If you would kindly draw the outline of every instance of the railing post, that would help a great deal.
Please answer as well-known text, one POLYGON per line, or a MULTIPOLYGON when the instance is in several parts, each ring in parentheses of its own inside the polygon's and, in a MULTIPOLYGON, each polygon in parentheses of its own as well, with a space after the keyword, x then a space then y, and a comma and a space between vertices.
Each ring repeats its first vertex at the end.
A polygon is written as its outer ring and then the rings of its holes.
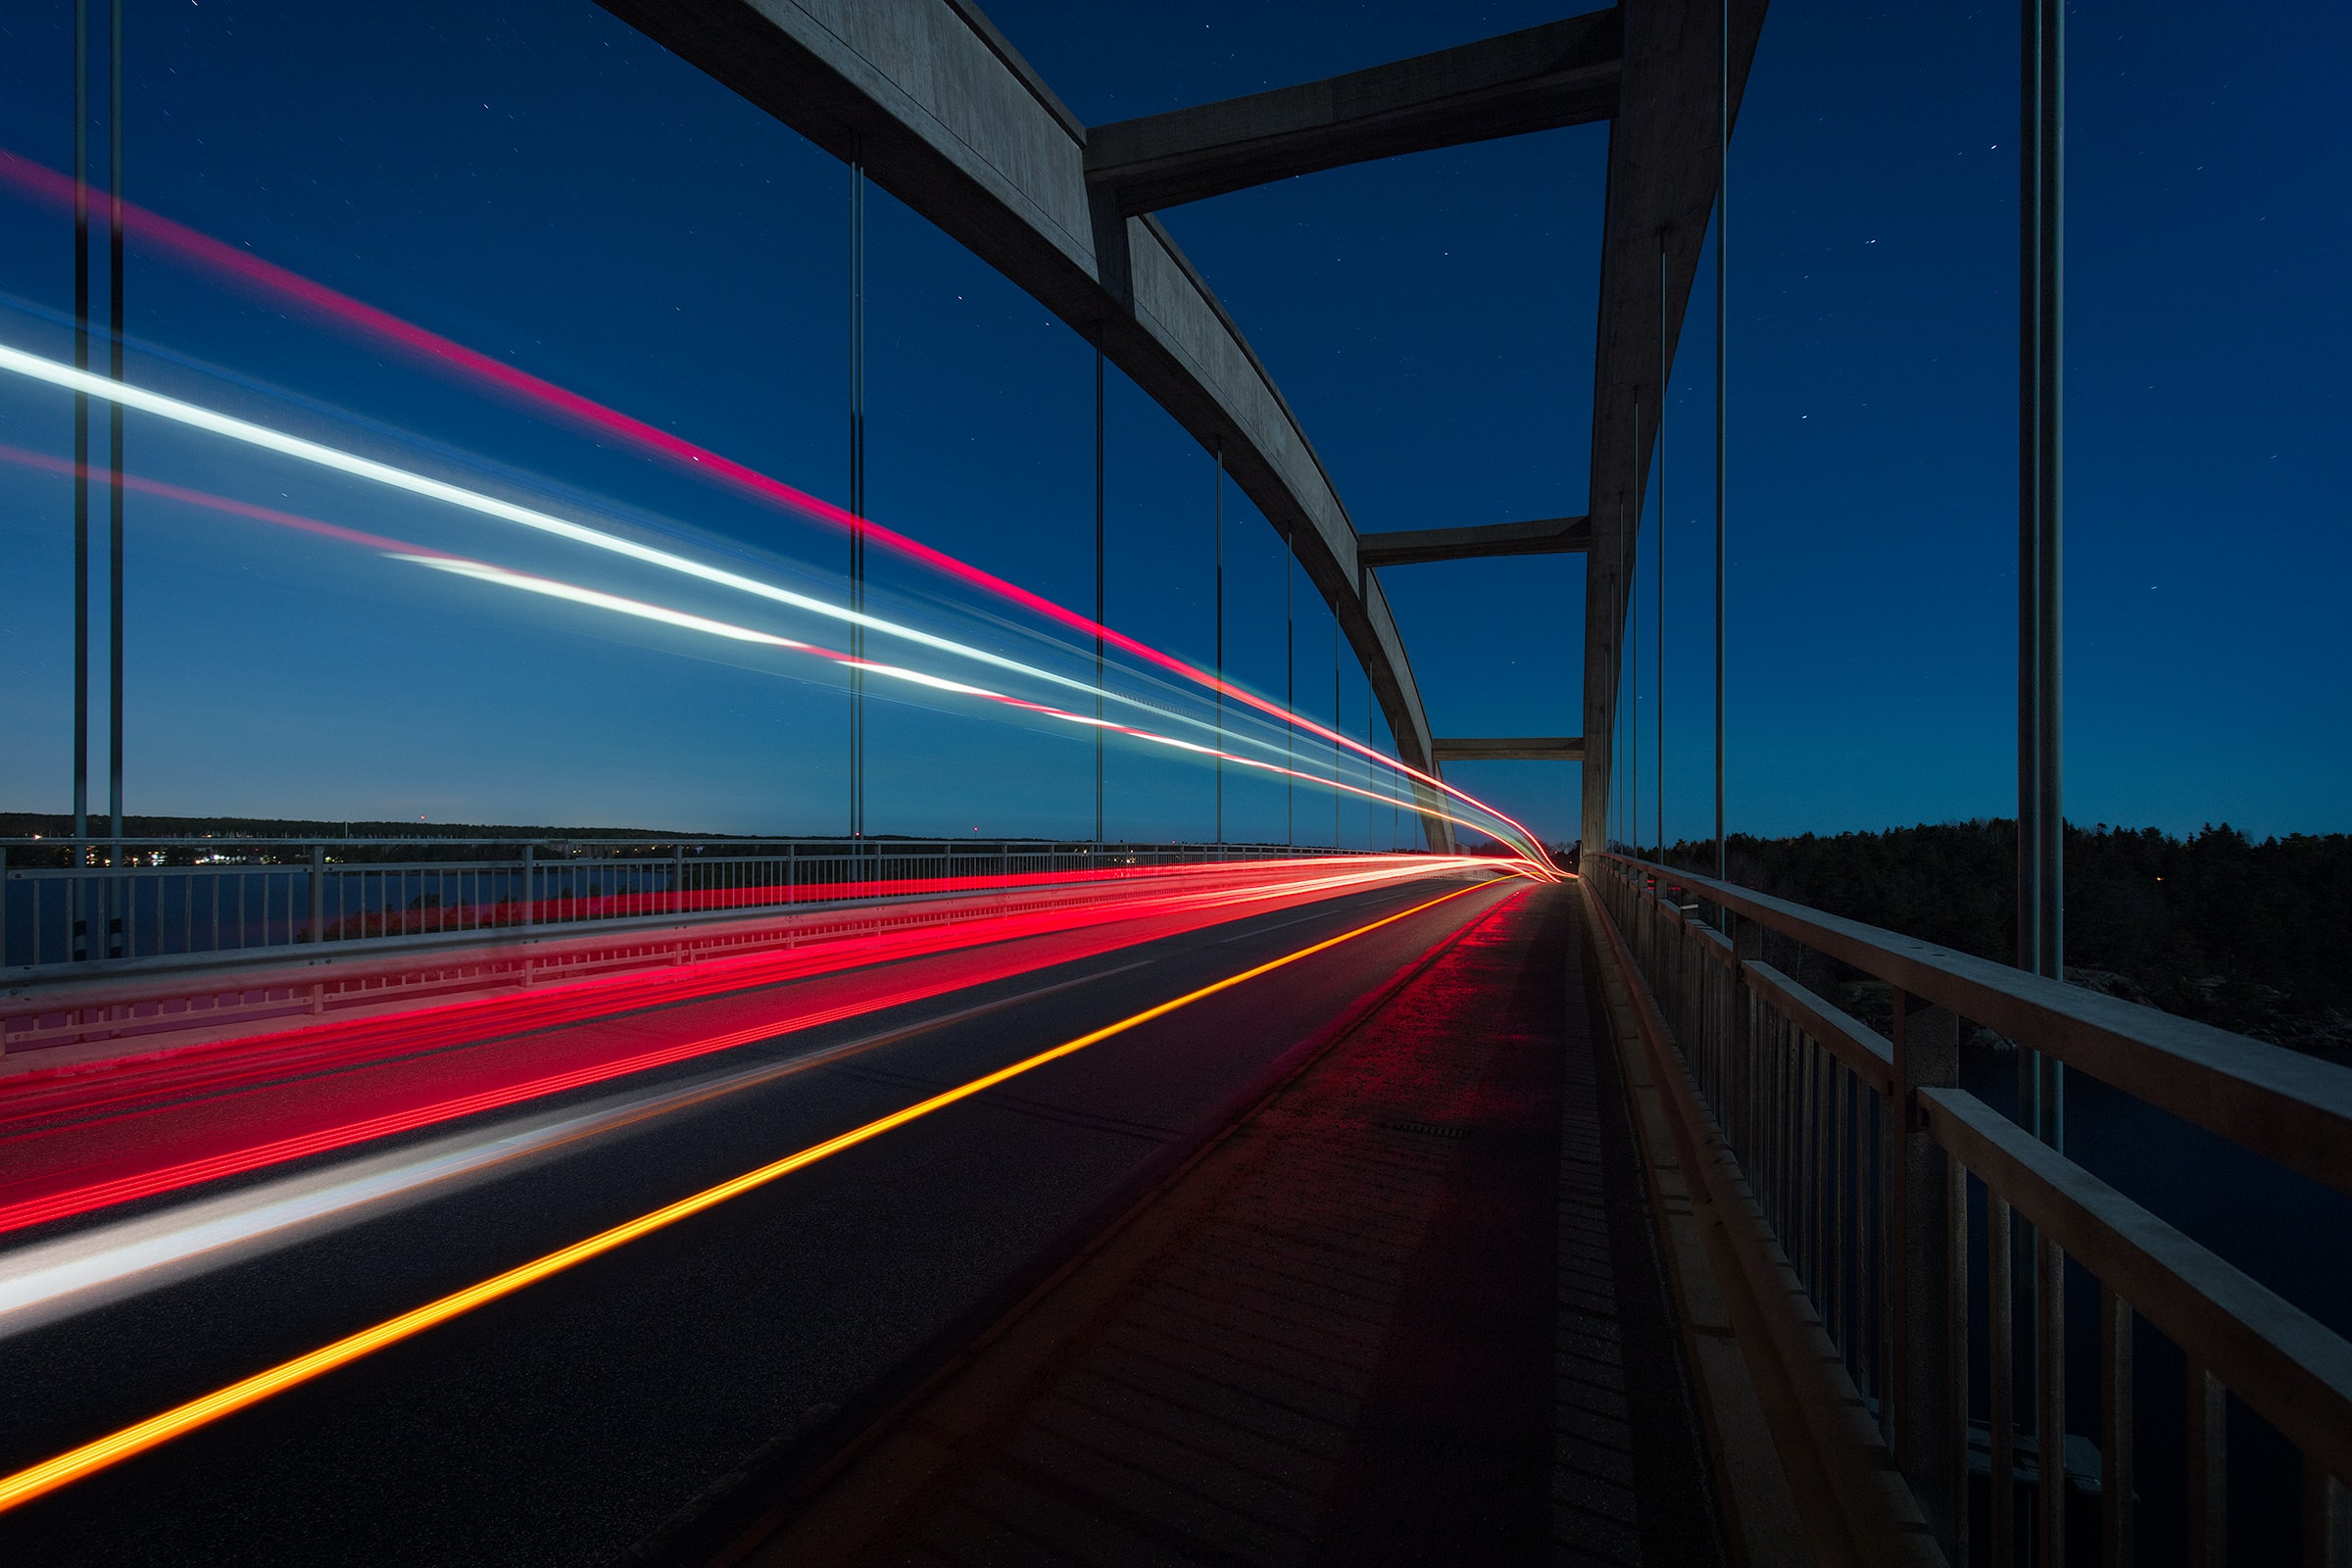
POLYGON ((2037 1233, 2038 1286, 2035 1300, 2035 1421, 2037 1437, 2037 1564, 2042 1568, 2063 1568, 2067 1541, 2067 1481, 2064 1463, 2065 1432, 2065 1254, 2044 1233, 2037 1233))
POLYGON ((2187 1363, 2187 1431, 2188 1435, 2186 1562, 2193 1568, 2223 1568, 2227 1560, 2227 1390, 2202 1359, 2191 1354, 2187 1363))
POLYGON ((535 844, 525 843, 521 853, 520 925, 528 927, 535 923, 534 900, 535 865, 535 844))
POLYGON ((1686 1055, 1694 1060, 1701 1045, 1695 1025, 1694 968, 1692 964, 1691 941, 1679 898, 1664 908, 1661 930, 1669 952, 1661 956, 1661 975, 1675 999, 1673 1025, 1686 1055))
POLYGON ((1750 919, 1734 921, 1734 940, 1737 964, 1732 991, 1731 1047, 1724 1093, 1723 1122, 1732 1135, 1735 1150, 1744 1164, 1754 1159, 1755 1136, 1752 1122, 1753 1059, 1756 1049, 1754 1034, 1757 1011, 1747 986, 1748 963, 1762 961, 1762 927, 1750 919))
POLYGON ((2105 1568, 2122 1568, 2135 1561, 2133 1366, 2134 1309, 2128 1300, 2102 1282, 2100 1294, 2101 1370, 2101 1467, 2102 1563, 2105 1568))
POLYGON ((2352 1490, 2326 1468, 2324 1461, 2306 1456, 2303 1520, 2305 1563, 2315 1568, 2343 1568, 2352 1561, 2352 1490))
POLYGON ((1702 995, 1704 956, 1691 930, 1690 914, 1682 908, 1678 898, 1675 920, 1671 929, 1676 943, 1677 985, 1686 1010, 1686 1051, 1695 1054, 1705 1044, 1702 995))
POLYGON ((1681 951, 1682 938, 1678 906, 1665 896, 1663 887, 1655 909, 1657 920, 1657 950, 1651 986, 1671 1028, 1687 1052, 1689 1047, 1684 1028, 1681 951))
MULTIPOLYGON (((111 958, 123 956, 122 938, 123 923, 119 912, 119 902, 122 881, 121 875, 122 857, 121 840, 119 836, 109 839, 106 853, 106 864, 110 874, 103 883, 103 933, 105 956, 111 958)), ((265 880, 265 899, 264 921, 267 931, 267 880, 265 880)))
POLYGON ((308 941, 315 945, 323 943, 324 937, 323 904, 324 900, 324 845, 315 843, 312 847, 311 864, 309 876, 309 903, 308 941))
POLYGON ((1891 1289, 1892 1427, 1896 1461, 1947 1555, 1955 1553, 1966 1507, 1965 1407, 1953 1396, 1955 1358, 1966 1350, 1951 1327, 1954 1180, 1951 1162, 1927 1131, 1916 1091, 1930 1087, 1956 1087, 1958 1079, 1958 1018, 1897 989, 1892 994, 1892 1066, 1896 1093, 1894 1114, 1886 1118, 1892 1187, 1889 1254, 1897 1274, 1891 1289))
POLYGON ((73 850, 73 875, 67 880, 68 900, 68 956, 70 961, 79 961, 87 957, 87 898, 84 865, 87 856, 86 841, 75 839, 73 850))

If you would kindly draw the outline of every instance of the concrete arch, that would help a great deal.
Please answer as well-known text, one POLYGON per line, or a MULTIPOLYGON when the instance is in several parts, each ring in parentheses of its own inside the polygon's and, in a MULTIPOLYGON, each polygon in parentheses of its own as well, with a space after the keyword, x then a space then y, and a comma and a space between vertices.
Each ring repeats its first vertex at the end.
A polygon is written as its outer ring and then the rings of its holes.
MULTIPOLYGON (((1301 426, 1238 327, 1155 219, 1120 215, 1114 193, 1087 181, 1088 131, 977 11, 949 0, 601 0, 612 14, 836 156, 862 161, 868 176, 1029 293, 1102 352, 1207 450, 1222 450, 1229 474, 1291 547, 1338 619, 1409 765, 1433 771, 1430 726, 1395 621, 1377 580, 1359 559, 1355 528, 1301 426)), ((1425 817, 1433 847, 1451 847, 1446 823, 1425 817)))

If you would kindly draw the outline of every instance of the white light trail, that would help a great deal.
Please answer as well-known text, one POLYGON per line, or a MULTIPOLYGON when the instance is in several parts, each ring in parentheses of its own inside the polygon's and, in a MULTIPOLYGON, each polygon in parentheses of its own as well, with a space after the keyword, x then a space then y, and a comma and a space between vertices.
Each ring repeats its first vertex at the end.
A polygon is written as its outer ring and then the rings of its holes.
POLYGON ((733 640, 795 650, 812 650, 811 644, 548 578, 539 577, 459 558, 394 553, 391 558, 430 568, 733 640))
POLYGON ((542 1114, 484 1133, 474 1132, 284 1178, 0 1253, 0 1339, 332 1229, 414 1197, 636 1118, 657 1107, 642 1092, 583 1112, 542 1114))
MULTIPOLYGON (((514 503, 52 361, 0 344, 0 368, 262 449, 787 606, 1090 695, 1099 689, 1091 683, 751 577, 514 503)), ((1116 693, 1104 692, 1109 699, 1182 723, 1203 723, 1116 693)))
MULTIPOLYGON (((699 615, 478 562, 449 556, 387 552, 393 559, 484 582, 736 641, 805 653, 847 666, 926 687, 999 703, 1045 716, 1092 725, 1183 751, 1279 774, 1377 802, 1392 801, 1392 797, 1362 787, 1131 726, 1091 718, 1001 692, 898 665, 857 659, 815 645, 699 615)), ((1490 824, 1472 821, 1439 808, 1415 806, 1414 809, 1477 831, 1493 831, 1490 824)), ((1540 858, 1529 855, 1530 863, 1542 864, 1540 858)))
MULTIPOLYGON (((0 344, 0 369, 300 461, 658 567, 1092 696, 1097 695, 1198 729, 1209 724, 1059 673, 807 595, 489 495, 0 344)), ((1434 788, 1516 829, 1513 820, 1442 780, 1350 741, 1348 746, 1396 773, 1434 788)), ((1493 828, 1415 805, 1414 810, 1492 833, 1493 828)), ((1272 743, 1243 732, 1235 740, 1271 753, 1272 743)), ((1517 847, 1534 858, 1541 855, 1530 834, 1517 847)), ((1350 790, 1372 799, 1395 799, 1369 790, 1350 790)), ((1207 755, 1229 755, 1210 748, 1187 746, 1207 755)), ((645 618, 665 619, 684 612, 668 612, 645 618)), ((884 673, 901 674, 896 668, 876 665, 884 673)))

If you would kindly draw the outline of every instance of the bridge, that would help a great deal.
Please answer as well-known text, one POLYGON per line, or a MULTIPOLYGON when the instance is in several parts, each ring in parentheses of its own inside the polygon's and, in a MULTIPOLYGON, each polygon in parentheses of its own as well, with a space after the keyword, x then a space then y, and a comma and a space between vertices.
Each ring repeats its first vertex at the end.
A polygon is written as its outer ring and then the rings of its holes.
POLYGON ((74 808, 0 845, 0 1551, 18 1562, 1357 1562, 1840 1564, 2352 1562, 2352 1328, 2224 1236, 2152 1166, 2196 1161, 2231 1227, 2270 1210, 2352 1216, 2352 1071, 2066 981, 2059 696, 2062 11, 2024 3, 2018 962, 2005 966, 1769 896, 1729 878, 1723 835, 1723 403, 1717 402, 1712 860, 1645 840, 1635 613, 1661 398, 1694 291, 1727 286, 1729 149, 1766 16, 1764 0, 1642 0, 1320 80, 1089 126, 967 0, 603 0, 611 15, 850 172, 850 476, 845 507, 122 201, 122 31, 74 7, 76 87, 114 106, 110 179, 5 156, 8 188, 79 223, 75 355, 10 337, 0 367, 74 414, 76 551, 74 808), (124 812, 125 495, 338 542, 474 589, 822 667, 849 722, 805 748, 847 753, 848 835, 283 823, 203 828, 124 812), (1360 532, 1298 416, 1157 213, 1365 162, 1598 122, 1608 135, 1587 490, 1550 516, 1360 532), (867 500, 865 193, 870 184, 1021 291, 1094 366, 1094 600, 1070 605, 937 548, 867 500), (842 581, 430 451, 124 372, 124 235, 627 452, 848 546, 842 581), (1584 561, 1582 734, 1461 735, 1424 701, 1383 581, 1448 561, 1568 555, 1584 561), (1010 723, 1079 727, 1094 743, 1092 837, 914 836, 894 830, 874 780, 889 695, 912 688, 1010 723), (1214 473, 1214 658, 1180 656, 1121 627, 1104 601, 1106 368, 1163 412, 1214 473), (1371 703, 1359 740, 1298 696, 1290 626, 1279 701, 1227 666, 1227 480, 1318 598, 1371 703), (503 528, 466 550, 285 492, 262 504, 155 478, 123 457, 126 417, 503 528), (1133 753, 1210 784, 1215 831, 1200 843, 1108 832, 1105 757, 1133 753), (1573 853, 1468 792, 1465 762, 1577 763, 1573 853), (90 214, 113 239, 107 370, 89 355, 90 214), (878 564, 928 573, 934 619, 878 564), (92 809, 88 759, 105 731, 108 801, 92 809))

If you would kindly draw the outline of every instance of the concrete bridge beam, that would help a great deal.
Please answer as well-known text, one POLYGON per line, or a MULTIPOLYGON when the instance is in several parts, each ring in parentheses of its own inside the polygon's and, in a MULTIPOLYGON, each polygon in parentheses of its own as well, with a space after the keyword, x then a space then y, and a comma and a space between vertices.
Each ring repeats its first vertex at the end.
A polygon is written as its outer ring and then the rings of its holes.
MULTIPOLYGON (((1430 768, 1429 726, 1397 630, 1379 584, 1360 564, 1353 525, 1310 441, 1246 339, 1165 231, 1151 218, 1125 215, 1086 178, 1087 130, 977 10, 946 0, 602 0, 612 13, 839 158, 858 160, 875 182, 979 256, 1091 341, 1209 451, 1222 451, 1228 473, 1289 545, 1336 615, 1409 766, 1430 768)), ((1424 818, 1433 848, 1452 843, 1446 823, 1424 818)))
POLYGON ((1552 760, 1581 762, 1585 757, 1585 740, 1581 737, 1524 737, 1520 738, 1437 738, 1431 744, 1438 762, 1480 760, 1552 760))
POLYGON ((1590 517, 1576 516, 1431 529, 1393 531, 1359 535, 1358 556, 1364 565, 1375 568, 1453 560, 1586 552, 1591 548, 1592 532, 1590 517))
POLYGON ((1123 217, 1346 165, 1606 119, 1617 109, 1620 13, 1611 8, 1326 79, 1095 127, 1088 137, 1087 178, 1123 217))
POLYGON ((1718 124, 1726 113, 1734 126, 1769 0, 1649 0, 1626 7, 1619 111, 1612 124, 1604 215, 1588 508, 1593 525, 1588 565, 1583 711, 1587 750, 1580 835, 1587 846, 1605 844, 1622 639, 1631 578, 1629 541, 1642 514, 1664 372, 1671 363, 1717 193, 1718 124))

